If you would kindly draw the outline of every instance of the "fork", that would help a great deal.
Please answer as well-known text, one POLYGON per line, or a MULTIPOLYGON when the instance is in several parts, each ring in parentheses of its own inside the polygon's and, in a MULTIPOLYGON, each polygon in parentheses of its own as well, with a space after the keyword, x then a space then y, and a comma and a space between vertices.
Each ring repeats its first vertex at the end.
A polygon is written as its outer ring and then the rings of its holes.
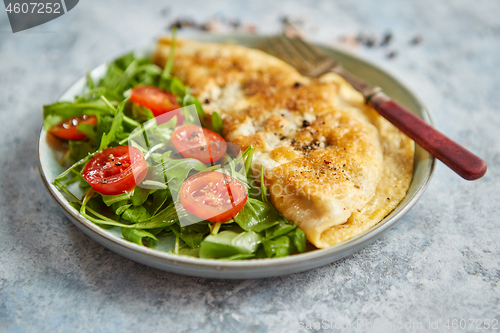
POLYGON ((366 103, 370 105, 381 115, 432 155, 437 158, 463 178, 467 180, 476 180, 480 178, 486 173, 487 165, 483 160, 435 129, 418 117, 385 95, 380 87, 373 86, 345 70, 342 66, 316 47, 302 39, 296 29, 288 26, 283 34, 268 39, 268 51, 295 67, 301 74, 311 77, 317 77, 331 71, 340 75, 364 96, 366 103))

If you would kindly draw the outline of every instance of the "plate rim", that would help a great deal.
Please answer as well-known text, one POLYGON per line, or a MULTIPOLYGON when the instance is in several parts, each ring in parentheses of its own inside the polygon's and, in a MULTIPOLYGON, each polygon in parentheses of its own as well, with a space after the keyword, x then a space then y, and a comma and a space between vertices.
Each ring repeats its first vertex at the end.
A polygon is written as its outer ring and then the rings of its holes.
MULTIPOLYGON (((234 270, 244 273, 260 268, 274 268, 278 271, 253 272, 250 277, 268 277, 306 270, 339 260, 369 245, 397 223, 418 201, 422 197, 434 174, 436 163, 435 158, 429 154, 430 161, 421 182, 405 206, 398 206, 373 227, 352 239, 334 246, 279 258, 263 258, 243 260, 228 260, 201 258, 177 255, 141 246, 118 237, 107 232, 83 217, 74 209, 54 185, 50 183, 43 169, 41 151, 42 140, 46 139, 46 132, 42 127, 38 140, 37 154, 39 171, 44 184, 49 193, 62 209, 66 216, 82 231, 97 242, 120 255, 143 264, 147 261, 146 265, 172 272, 194 276, 213 278, 247 278, 251 275, 221 276, 228 270, 234 270), (204 268, 199 272, 192 272, 192 268, 197 269, 204 268), (121 249, 129 254, 120 253, 117 249, 121 249), (152 258, 161 262, 151 262, 152 258), (132 259, 134 253, 139 256, 132 259), (300 266, 308 262, 307 267, 300 266)), ((318 43, 313 43, 323 48, 336 52, 362 63, 382 73, 401 88, 416 102, 425 121, 433 126, 433 121, 427 108, 417 95, 390 71, 364 58, 339 48, 318 43)), ((207 38, 218 39, 220 44, 224 40, 233 39, 252 38, 257 40, 266 38, 271 35, 221 34, 208 36, 190 36, 189 39, 205 42, 207 38)), ((58 101, 81 81, 85 79, 84 74, 68 86, 57 100, 58 101)), ((128 52, 136 52, 151 49, 151 44, 146 47, 139 47, 128 52)), ((95 67, 90 72, 95 71, 109 62, 109 60, 95 67)))

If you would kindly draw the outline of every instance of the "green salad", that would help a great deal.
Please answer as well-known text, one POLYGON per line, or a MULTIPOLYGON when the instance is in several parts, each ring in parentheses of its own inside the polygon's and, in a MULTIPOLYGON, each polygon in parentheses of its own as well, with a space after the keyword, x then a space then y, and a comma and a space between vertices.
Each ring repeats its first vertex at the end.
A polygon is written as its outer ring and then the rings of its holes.
POLYGON ((96 81, 88 74, 84 91, 71 102, 63 101, 44 106, 44 128, 48 133, 64 141, 67 150, 61 163, 69 167, 54 180, 54 185, 65 194, 73 207, 84 217, 104 229, 119 228, 124 239, 142 246, 154 248, 159 244, 175 238, 175 244, 170 252, 175 254, 205 258, 240 259, 281 257, 306 251, 306 237, 302 231, 283 217, 270 203, 263 179, 254 179, 251 169, 254 149, 250 147, 243 153, 222 138, 222 119, 216 112, 206 115, 201 104, 178 78, 171 75, 173 51, 163 69, 152 63, 151 59, 127 54, 110 63, 104 76, 96 81), (86 194, 78 198, 76 192, 86 194))

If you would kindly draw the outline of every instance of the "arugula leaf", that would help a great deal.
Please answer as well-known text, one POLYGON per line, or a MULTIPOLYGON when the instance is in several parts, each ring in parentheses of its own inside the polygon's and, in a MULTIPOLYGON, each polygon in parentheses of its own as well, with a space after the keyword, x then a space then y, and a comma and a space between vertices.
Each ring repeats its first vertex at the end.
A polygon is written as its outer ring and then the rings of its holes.
POLYGON ((260 182, 261 190, 262 201, 268 204, 269 204, 268 193, 266 186, 265 188, 264 175, 263 166, 261 166, 260 178, 260 182))
MULTIPOLYGON (((66 186, 62 183, 68 179, 68 174, 72 172, 76 172, 76 170, 85 165, 92 156, 93 155, 88 155, 77 162, 75 163, 70 167, 54 179, 54 185, 65 192, 65 193, 69 193, 66 191, 66 186)), ((74 197, 75 196, 71 194, 72 197, 76 199, 75 201, 80 201, 74 197)))
POLYGON ((306 236, 304 232, 300 229, 299 228, 295 228, 295 230, 294 230, 287 235, 291 240, 293 244, 298 252, 302 253, 306 251, 306 236))
POLYGON ((172 68, 173 66, 174 57, 176 42, 176 37, 177 29, 174 27, 172 30, 172 37, 169 55, 163 71, 161 75, 161 79, 166 79, 170 77, 172 68))
POLYGON ((192 226, 182 227, 175 225, 171 226, 171 231, 178 237, 183 240, 186 245, 193 249, 199 247, 203 239, 210 231, 210 230, 206 222, 204 223, 199 223, 203 230, 199 230, 199 228, 192 228, 192 226))
POLYGON ((269 206, 269 204, 263 202, 252 198, 248 198, 247 202, 241 211, 234 218, 235 222, 244 230, 249 231, 261 232, 279 223, 280 223, 280 217, 274 209, 269 206))
POLYGON ((84 123, 80 123, 77 127, 77 132, 85 134, 86 138, 91 142, 95 142, 96 140, 96 126, 95 126, 91 124, 84 123))
POLYGON ((144 221, 135 224, 130 227, 140 229, 149 229, 162 228, 173 225, 173 224, 178 223, 177 211, 176 210, 173 203, 167 206, 167 207, 160 211, 155 215, 144 221))
POLYGON ((217 133, 221 135, 222 135, 222 131, 223 127, 222 120, 220 116, 217 112, 213 111, 211 119, 212 123, 212 129, 217 133))
POLYGON ((180 247, 178 252, 177 255, 182 255, 186 256, 199 257, 199 247, 194 249, 187 246, 184 246, 180 247))
POLYGON ((188 93, 186 93, 182 101, 181 106, 184 106, 195 105, 198 115, 200 119, 204 119, 206 116, 206 115, 201 104, 197 98, 188 93))
POLYGON ((88 71, 86 77, 86 86, 91 90, 95 88, 95 84, 92 78, 91 73, 92 72, 88 71))
POLYGON ((87 115, 110 114, 110 112, 106 105, 101 101, 95 101, 83 103, 76 103, 64 101, 60 102, 57 102, 53 104, 43 106, 43 118, 44 120, 43 127, 45 130, 49 130, 51 126, 55 125, 66 119, 78 116, 83 114, 87 115))
POLYGON ((101 194, 104 203, 108 206, 110 206, 115 203, 123 201, 126 201, 131 198, 134 192, 134 190, 130 191, 125 191, 124 193, 116 195, 107 195, 101 194))
MULTIPOLYGON (((176 127, 177 117, 176 115, 168 121, 160 125, 156 125, 156 120, 151 120, 147 123, 144 124, 144 127, 147 131, 146 135, 149 139, 149 141, 156 143, 160 143, 164 145, 165 143, 170 141, 172 133, 176 127), (151 121, 151 126, 150 124, 151 121)), ((134 135, 135 133, 131 134, 134 135)))
POLYGON ((223 231, 215 235, 209 235, 201 242, 199 254, 200 258, 225 258, 241 254, 251 254, 255 252, 262 241, 262 237, 258 234, 252 231, 247 231, 239 234, 231 231, 223 231))
POLYGON ((161 74, 161 69, 152 63, 151 59, 145 58, 136 58, 133 53, 130 53, 110 63, 104 77, 99 82, 99 86, 115 92, 118 96, 122 96, 116 101, 122 101, 124 92, 135 86, 142 84, 154 84, 161 74))
POLYGON ((178 193, 181 186, 184 181, 192 170, 199 171, 205 170, 207 166, 198 160, 190 158, 178 159, 169 158, 162 161, 163 162, 156 166, 151 167, 150 170, 153 180, 161 181, 166 181, 165 176, 169 177, 168 178, 168 185, 173 193, 178 193))
POLYGON ((239 225, 235 223, 225 223, 223 224, 222 224, 219 230, 219 232, 224 231, 230 231, 238 233, 241 233, 245 231, 239 225))
POLYGON ((252 172, 251 168, 253 160, 253 153, 255 149, 251 144, 242 155, 245 161, 244 165, 245 169, 245 173, 250 182, 254 179, 252 179, 252 172))
POLYGON ((167 89, 175 95, 182 99, 185 97, 186 93, 186 88, 183 84, 178 78, 174 77, 173 77, 169 79, 170 81, 169 89, 167 89))
POLYGON ((116 91, 103 87, 99 87, 97 88, 93 88, 85 92, 80 95, 75 97, 75 103, 80 103, 91 102, 99 100, 101 96, 105 97, 109 100, 120 101, 124 98, 122 94, 118 94, 116 91))
MULTIPOLYGON (((104 216, 110 219, 119 220, 119 214, 116 214, 113 209, 108 208, 103 202, 100 196, 97 196, 90 199, 87 204, 87 208, 89 208, 94 211, 98 211, 104 216)), ((99 226, 104 227, 104 224, 99 226)))
POLYGON ((151 194, 155 191, 157 190, 153 189, 147 189, 136 186, 134 190, 132 197, 131 196, 132 204, 135 206, 141 206, 145 203, 149 196, 151 194))
POLYGON ((116 216, 117 215, 121 215, 133 205, 128 203, 125 201, 121 201, 123 202, 119 202, 112 205, 112 207, 115 211, 116 216))
POLYGON ((156 191, 152 193, 151 198, 152 196, 151 204, 148 208, 149 211, 152 216, 156 215, 162 206, 167 202, 170 197, 170 192, 167 190, 156 190, 156 191))
POLYGON ((99 150, 100 151, 105 149, 113 142, 114 142, 117 135, 117 133, 120 129, 124 116, 123 112, 124 108, 125 105, 128 100, 128 99, 123 100, 118 106, 117 110, 110 129, 107 133, 103 133, 103 134, 98 151, 99 150))
POLYGON ((290 240, 287 236, 282 236, 275 239, 271 240, 264 239, 262 243, 267 257, 270 258, 277 257, 281 257, 289 255, 293 253, 290 240))
POLYGON ((135 56, 133 52, 130 52, 114 60, 112 63, 114 65, 118 68, 122 70, 126 70, 126 68, 130 66, 131 63, 135 60, 135 56))
POLYGON ((69 141, 70 158, 69 158, 72 163, 81 159, 87 156, 95 151, 95 147, 90 143, 86 141, 69 141))
MULTIPOLYGON (((276 257, 281 257, 289 255, 297 252, 301 253, 306 251, 306 237, 303 231, 293 225, 292 224, 293 230, 285 234, 278 237, 275 237, 287 229, 285 225, 281 226, 277 226, 272 228, 280 227, 280 229, 275 229, 273 237, 277 238, 270 239, 266 237, 262 242, 263 246, 261 252, 258 251, 258 255, 262 255, 265 254, 265 257, 271 258, 276 257)), ((267 229, 266 234, 267 236, 267 229)))
POLYGON ((265 230, 265 235, 266 239, 272 239, 287 234, 296 228, 295 224, 291 224, 283 218, 279 221, 280 222, 271 228, 265 230))
POLYGON ((151 110, 143 106, 136 103, 131 103, 130 112, 130 114, 131 118, 135 119, 140 122, 143 123, 155 118, 151 110))
POLYGON ((121 217, 126 220, 135 223, 143 222, 149 220, 151 217, 144 206, 131 206, 126 210, 124 211, 121 217))
POLYGON ((146 242, 148 247, 152 247, 153 243, 152 240, 159 242, 158 238, 156 236, 149 232, 143 230, 123 228, 122 231, 122 235, 125 239, 142 246, 146 246, 145 245, 146 242))

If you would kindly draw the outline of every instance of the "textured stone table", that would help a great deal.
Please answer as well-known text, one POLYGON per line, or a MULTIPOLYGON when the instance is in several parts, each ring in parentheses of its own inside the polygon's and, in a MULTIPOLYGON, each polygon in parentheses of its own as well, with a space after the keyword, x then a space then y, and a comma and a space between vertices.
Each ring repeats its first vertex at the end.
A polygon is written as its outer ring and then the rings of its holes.
POLYGON ((1 10, 0 19, 0 332, 153 332, 228 331, 285 332, 297 330, 297 320, 304 327, 329 322, 329 328, 356 322, 358 331, 397 331, 398 327, 415 325, 414 331, 427 331, 429 321, 444 332, 447 319, 479 319, 500 320, 498 304, 500 296, 499 193, 500 142, 499 133, 500 3, 493 1, 447 1, 415 0, 410 2, 378 1, 294 1, 289 3, 265 1, 238 2, 212 1, 147 1, 118 0, 114 1, 81 1, 71 12, 49 23, 15 35, 11 33, 6 14, 1 10), (487 160, 490 171, 478 182, 464 181, 440 164, 424 196, 399 224, 372 245, 346 259, 311 271, 268 279, 231 281, 202 279, 167 273, 132 262, 104 248, 88 238, 69 221, 44 189, 37 168, 37 137, 42 121, 41 106, 54 101, 63 90, 88 69, 137 46, 152 42, 176 16, 188 16, 201 21, 216 13, 223 16, 239 18, 245 24, 256 23, 258 33, 271 33, 279 30, 281 15, 305 19, 305 30, 309 38, 329 44, 362 32, 379 37, 390 30, 394 36, 388 47, 345 46, 385 68, 408 84, 427 105, 439 129, 487 160), (424 38, 417 46, 409 43, 416 35, 424 38))

